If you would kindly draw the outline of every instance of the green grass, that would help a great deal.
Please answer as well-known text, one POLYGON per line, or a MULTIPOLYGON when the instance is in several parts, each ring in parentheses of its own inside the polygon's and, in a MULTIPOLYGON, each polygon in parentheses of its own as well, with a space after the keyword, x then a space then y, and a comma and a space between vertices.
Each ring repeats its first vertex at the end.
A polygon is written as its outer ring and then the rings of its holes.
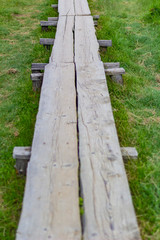
POLYGON ((34 129, 35 120, 37 112, 39 99, 39 93, 34 93, 32 89, 32 84, 30 78, 31 62, 47 62, 50 55, 50 51, 43 48, 39 43, 39 37, 54 37, 55 30, 46 33, 41 31, 40 24, 40 20, 47 20, 47 17, 52 16, 56 16, 56 13, 50 6, 53 1, 35 0, 36 1, 26 0, 0 0, 0 52, 0 136, 0 217, 0 240, 10 240, 15 239, 15 234, 22 204, 24 186, 25 178, 17 176, 14 167, 15 161, 12 157, 12 153, 14 146, 31 146, 34 129))
POLYGON ((122 87, 112 82, 110 78, 107 79, 112 103, 113 110, 121 146, 132 146, 136 147, 139 153, 139 157, 138 161, 131 161, 126 164, 126 169, 129 180, 131 191, 136 212, 143 239, 148 240, 160 240, 160 140, 160 49, 160 2, 157 0, 127 0, 89 0, 90 6, 93 14, 100 14, 101 16, 98 24, 97 31, 98 39, 112 39, 113 46, 106 51, 101 52, 101 57, 104 62, 115 62, 119 61, 126 71, 124 78, 124 86, 122 87))
MULTIPOLYGON (((115 62, 119 61, 126 71, 124 78, 124 87, 119 86, 108 78, 107 80, 109 87, 113 109, 115 119, 121 146, 135 146, 139 153, 139 157, 138 161, 131 161, 126 164, 126 170, 128 176, 134 204, 142 236, 144 240, 160 240, 160 172, 160 107, 160 52, 159 48, 160 44, 160 5, 159 0, 89 0, 90 6, 93 14, 101 14, 97 29, 97 35, 99 39, 112 39, 113 46, 106 51, 100 53, 103 61, 115 62)), ((12 158, 13 146, 30 146, 32 141, 34 126, 38 107, 39 93, 32 92, 32 86, 30 78, 30 70, 32 62, 47 62, 51 52, 43 48, 39 43, 39 37, 54 37, 55 30, 51 32, 42 33, 39 24, 39 20, 46 20, 50 16, 56 16, 56 12, 50 7, 51 3, 56 3, 56 1, 46 1, 42 0, 38 1, 24 0, 0 0, 1 7, 0 12, 0 96, 0 157, 0 240, 11 240, 15 238, 15 234, 22 204, 23 192, 25 179, 16 175, 14 168, 15 161, 12 158)), ((83 213, 83 202, 80 198, 81 213, 83 213)))

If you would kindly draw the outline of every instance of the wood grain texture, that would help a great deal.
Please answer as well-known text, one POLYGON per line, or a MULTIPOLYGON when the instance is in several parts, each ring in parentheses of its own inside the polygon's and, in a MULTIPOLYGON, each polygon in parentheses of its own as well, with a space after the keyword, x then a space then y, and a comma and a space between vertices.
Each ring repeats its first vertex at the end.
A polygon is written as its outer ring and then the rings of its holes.
POLYGON ((89 8, 88 1, 86 0, 73 0, 75 1, 74 5, 75 3, 75 15, 79 16, 78 15, 82 16, 91 15, 90 9, 89 8))
POLYGON ((74 3, 75 5, 74 1, 76 0, 64 0, 66 1, 62 0, 59 0, 58 3, 58 8, 59 16, 74 16, 75 14, 74 3))
POLYGON ((75 70, 74 69, 74 64, 50 64, 45 67, 44 79, 41 94, 39 107, 32 146, 32 152, 30 161, 28 166, 26 186, 22 213, 17 233, 17 240, 42 240, 46 239, 57 240, 81 240, 81 233, 79 209, 78 186, 78 167, 77 144, 77 131, 76 127, 77 123, 76 114, 75 70))
POLYGON ((61 16, 58 21, 57 30, 55 38, 54 45, 52 49, 51 57, 50 58, 50 62, 65 63, 73 63, 73 56, 74 58, 73 49, 73 35, 74 21, 74 17, 72 16, 61 16))
POLYGON ((103 63, 99 59, 97 41, 93 29, 93 22, 90 17, 75 17, 75 58, 77 82, 78 106, 79 147, 80 167, 81 190, 84 204, 83 227, 83 240, 141 240, 140 236, 128 184, 118 139, 114 120, 105 75, 103 63))
POLYGON ((99 45, 97 41, 97 39, 95 35, 95 31, 93 19, 91 16, 76 16, 75 19, 75 59, 76 63, 81 63, 84 65, 88 63, 97 62, 99 61, 100 57, 98 53, 99 49, 99 45))

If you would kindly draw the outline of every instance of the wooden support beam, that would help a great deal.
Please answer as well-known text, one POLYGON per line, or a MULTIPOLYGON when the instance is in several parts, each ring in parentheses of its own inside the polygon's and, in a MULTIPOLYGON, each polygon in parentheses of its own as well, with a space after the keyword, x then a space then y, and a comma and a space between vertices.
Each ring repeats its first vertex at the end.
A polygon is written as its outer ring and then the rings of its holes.
POLYGON ((112 40, 98 40, 99 46, 102 47, 111 47, 112 45, 112 40))
POLYGON ((94 26, 98 26, 98 21, 96 20, 94 20, 94 26))
MULTIPOLYGON (((26 174, 26 172, 27 166, 31 156, 31 147, 14 147, 13 154, 13 158, 16 159, 16 163, 15 167, 17 170, 19 174, 27 175, 26 174)), ((131 160, 136 160, 138 157, 138 153, 136 149, 137 148, 131 147, 121 147, 121 151, 122 155, 124 161, 131 160)))
POLYGON ((56 39, 48 38, 40 38, 40 44, 45 46, 48 47, 54 44, 54 40, 56 39))
POLYGON ((40 24, 42 28, 42 30, 48 30, 49 25, 50 26, 55 27, 57 27, 57 21, 41 21, 40 24))
POLYGON ((136 149, 137 148, 131 147, 121 147, 121 151, 123 158, 124 161, 131 160, 129 159, 136 160, 138 157, 138 153, 136 149))
POLYGON ((106 62, 105 61, 104 66, 105 69, 118 68, 120 67, 120 63, 118 62, 106 62))
POLYGON ((55 9, 59 8, 58 7, 58 4, 52 4, 51 7, 55 9))
POLYGON ((30 77, 32 81, 33 90, 36 91, 40 89, 42 85, 43 77, 44 74, 42 73, 32 73, 30 76, 30 77))
POLYGON ((93 19, 95 20, 99 20, 100 16, 98 15, 93 15, 93 19))
POLYGON ((32 63, 31 68, 32 73, 36 73, 41 71, 44 70, 44 69, 47 64, 48 63, 32 63))
POLYGON ((113 81, 121 85, 123 85, 123 81, 122 74, 125 74, 125 72, 124 68, 106 68, 105 71, 106 75, 110 76, 112 80, 113 81))
POLYGON ((26 175, 27 165, 28 167, 28 161, 30 160, 31 152, 31 147, 14 147, 13 152, 13 158, 17 160, 16 161, 15 167, 19 175, 26 175))
POLYGON ((106 76, 107 75, 117 75, 122 74, 120 75, 125 74, 125 69, 123 68, 107 68, 109 69, 105 69, 106 76))
POLYGON ((58 17, 48 17, 48 21, 58 21, 58 17))

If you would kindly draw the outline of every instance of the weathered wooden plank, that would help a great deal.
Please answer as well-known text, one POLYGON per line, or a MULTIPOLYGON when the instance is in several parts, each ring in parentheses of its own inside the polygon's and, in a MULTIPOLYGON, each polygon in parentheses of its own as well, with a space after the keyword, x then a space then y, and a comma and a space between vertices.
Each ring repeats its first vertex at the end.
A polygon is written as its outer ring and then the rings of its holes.
POLYGON ((80 17, 76 17, 75 24, 75 58, 77 82, 78 106, 79 149, 81 189, 84 204, 83 227, 83 240, 141 240, 140 236, 134 210, 128 184, 121 153, 115 125, 108 91, 106 81, 103 63, 99 59, 97 42, 93 33, 88 30, 93 28, 93 22, 91 22, 90 17, 83 17, 82 21, 80 17))
POLYGON ((72 16, 61 16, 58 21, 57 30, 55 39, 54 43, 54 47, 53 47, 50 59, 50 62, 73 63, 74 54, 73 53, 73 35, 74 21, 74 17, 72 16))
POLYGON ((98 62, 100 57, 98 53, 99 51, 99 45, 97 41, 97 39, 95 35, 95 31, 94 24, 92 16, 76 16, 75 19, 75 59, 76 63, 79 62, 84 64, 82 65, 93 62, 98 62))
POLYGON ((79 240, 81 239, 81 232, 79 210, 78 177, 77 134, 76 103, 75 80, 75 75, 74 64, 48 64, 45 69, 44 80, 42 88, 38 113, 36 122, 32 148, 32 152, 30 161, 28 165, 26 186, 22 213, 17 233, 17 240, 42 240, 46 239, 59 240, 70 240, 74 239, 79 240))
POLYGON ((112 68, 119 68, 120 67, 120 63, 118 62, 106 62, 105 61, 104 66, 105 69, 112 68))
POLYGON ((53 26, 56 27, 57 25, 57 21, 52 21, 54 20, 50 21, 40 21, 40 25, 43 27, 53 26))
POLYGON ((106 76, 107 75, 120 75, 118 74, 122 75, 120 74, 125 74, 125 69, 123 68, 107 68, 109 69, 105 69, 106 76))
POLYGON ((91 15, 91 13, 88 5, 88 1, 86 0, 75 0, 75 15, 77 15, 78 17, 78 15, 82 16, 91 15))
POLYGON ((66 1, 62 0, 59 0, 58 3, 58 8, 59 16, 73 16, 75 15, 74 4, 75 4, 74 1, 76 0, 64 0, 66 1))
POLYGON ((49 45, 53 45, 54 44, 54 40, 56 39, 50 38, 40 38, 40 44, 45 46, 49 45))

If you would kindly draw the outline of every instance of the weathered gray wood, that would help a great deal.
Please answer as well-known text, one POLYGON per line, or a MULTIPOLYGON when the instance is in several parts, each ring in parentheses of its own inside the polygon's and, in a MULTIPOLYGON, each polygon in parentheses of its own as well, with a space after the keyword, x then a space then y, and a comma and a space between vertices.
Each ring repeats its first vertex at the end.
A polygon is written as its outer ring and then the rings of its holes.
MULTIPOLYGON (((23 161, 28 160, 28 161, 30 160, 31 152, 31 147, 14 147, 13 154, 13 158, 16 159, 21 159, 23 161)), ((121 151, 122 155, 124 161, 128 160, 132 159, 130 160, 134 159, 134 160, 138 158, 138 153, 136 149, 137 148, 131 147, 121 147, 121 151)))
POLYGON ((93 62, 98 62, 100 58, 99 53, 99 45, 97 39, 95 35, 95 31, 94 24, 92 16, 87 16, 79 17, 81 16, 75 18, 76 29, 75 27, 75 34, 76 38, 75 43, 75 51, 76 63, 80 62, 81 63, 84 65, 93 62), (86 36, 87 34, 87 38, 86 36))
POLYGON ((88 1, 86 0, 76 0, 74 1, 75 11, 75 15, 79 16, 77 15, 82 16, 91 15, 90 9, 89 8, 88 1))
POLYGON ((26 175, 26 171, 28 164, 29 158, 30 160, 31 147, 14 147, 13 152, 13 158, 16 159, 15 169, 16 168, 18 174, 20 175, 24 175, 24 176, 26 175))
POLYGON ((136 149, 137 148, 131 147, 121 147, 121 150, 124 161, 126 161, 132 159, 137 159, 138 157, 138 153, 136 149))
POLYGON ((98 21, 94 20, 94 26, 98 26, 98 21))
POLYGON ((45 46, 49 45, 53 45, 54 44, 54 40, 56 39, 50 38, 40 38, 40 44, 45 46))
POLYGON ((55 62, 60 63, 58 62, 65 63, 73 63, 74 56, 73 51, 74 48, 73 43, 73 38, 74 20, 74 16, 62 16, 60 17, 59 18, 57 28, 56 35, 54 43, 54 47, 53 47, 50 59, 50 62, 55 62))
POLYGON ((77 132, 76 127, 77 123, 76 116, 76 103, 75 80, 74 63, 70 64, 50 64, 46 66, 40 100, 39 109, 36 122, 32 148, 32 152, 30 161, 28 165, 26 186, 22 213, 17 233, 17 240, 42 240, 46 239, 59 240, 72 240, 70 239, 81 240, 81 235, 80 218, 79 214, 78 179, 77 132))
POLYGON ((48 21, 58 21, 58 17, 48 17, 48 21))
POLYGON ((14 147, 13 152, 13 158, 16 159, 20 159, 27 160, 25 159, 29 160, 30 159, 31 151, 31 147, 14 147))
POLYGON ((99 46, 102 47, 111 47, 112 45, 112 40, 98 40, 99 46))
POLYGON ((104 65, 105 70, 106 69, 110 68, 108 69, 115 68, 119 68, 120 67, 120 63, 118 62, 105 62, 104 65))
POLYGON ((117 83, 118 84, 123 85, 123 78, 121 74, 117 75, 112 75, 110 76, 112 81, 117 83))
POLYGON ((32 73, 30 76, 32 81, 38 81, 43 79, 43 75, 45 74, 41 73, 32 73))
POLYGON ((40 89, 42 85, 43 77, 44 74, 42 73, 33 73, 30 75, 32 82, 33 90, 36 91, 40 89))
POLYGON ((64 0, 66 1, 62 0, 59 0, 58 3, 58 8, 59 16, 74 16, 75 14, 75 0, 64 0))
POLYGON ((80 168, 81 188, 84 206, 83 225, 84 229, 83 236, 83 240, 137 240, 141 239, 140 237, 134 210, 129 189, 127 178, 124 167, 113 116, 109 95, 107 87, 103 63, 99 59, 97 48, 97 41, 95 40, 93 22, 90 21, 89 17, 79 17, 75 16, 75 58, 77 81, 78 107, 79 148, 80 168), (91 50, 94 45, 96 49, 91 50), (97 58, 95 55, 97 52, 97 58), (85 30, 90 29, 90 31, 85 30))
POLYGON ((32 63, 31 68, 32 73, 35 73, 36 71, 36 73, 41 71, 44 70, 44 69, 47 64, 48 63, 32 63))
POLYGON ((57 25, 57 21, 52 21, 54 20, 50 21, 41 21, 40 24, 42 27, 54 26, 55 28, 57 25))
POLYGON ((93 19, 95 20, 99 20, 100 16, 98 15, 93 15, 93 19))
POLYGON ((105 69, 106 76, 107 75, 114 75, 125 74, 125 69, 123 68, 107 68, 109 69, 105 69))
POLYGON ((52 4, 51 7, 57 9, 58 8, 58 4, 52 4))

